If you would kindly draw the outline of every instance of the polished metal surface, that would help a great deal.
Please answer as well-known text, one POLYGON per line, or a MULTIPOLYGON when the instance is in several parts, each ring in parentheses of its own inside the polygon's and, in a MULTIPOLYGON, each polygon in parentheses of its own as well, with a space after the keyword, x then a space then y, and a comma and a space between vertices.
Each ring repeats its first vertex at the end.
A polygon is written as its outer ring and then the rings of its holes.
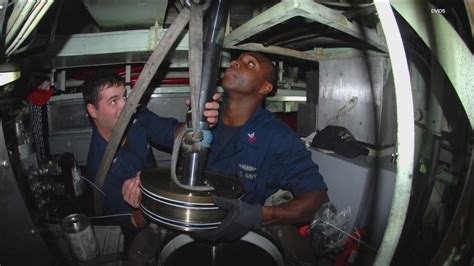
POLYGON ((277 243, 272 242, 269 237, 263 234, 250 231, 239 240, 231 243, 221 243, 215 246, 203 243, 197 242, 188 235, 182 234, 178 235, 166 244, 160 254, 159 261, 159 265, 171 266, 174 265, 230 265, 258 265, 263 266, 267 265, 278 266, 285 266, 282 251, 277 243))
POLYGON ((263 231, 250 232, 239 240, 231 243, 220 243, 216 245, 196 241, 187 234, 180 234, 152 225, 142 230, 134 240, 129 251, 127 259, 127 265, 159 265, 163 266, 184 265, 204 266, 211 265, 227 265, 225 266, 244 265, 277 266, 284 265, 316 265, 313 263, 306 263, 306 259, 299 263, 292 263, 295 261, 286 261, 287 255, 292 256, 285 247, 296 243, 287 243, 283 245, 278 237, 263 231))
POLYGON ((83 214, 76 213, 68 216, 62 219, 61 226, 71 249, 73 253, 77 259, 83 261, 90 260, 98 256, 101 251, 94 231, 91 226, 89 218, 83 214))
POLYGON ((184 170, 184 178, 183 183, 186 185, 190 185, 194 186, 201 185, 202 180, 201 175, 204 171, 205 166, 205 162, 207 155, 207 150, 201 150, 202 151, 189 152, 185 155, 184 170))
POLYGON ((225 217, 225 212, 221 210, 212 202, 212 194, 227 198, 238 198, 243 194, 244 188, 242 184, 236 179, 209 172, 205 172, 205 183, 213 186, 215 191, 206 192, 200 191, 191 191, 179 187, 171 180, 169 168, 156 168, 143 171, 141 175, 141 182, 142 198, 140 207, 147 218, 165 227, 181 231, 192 231, 216 228, 225 217))
POLYGON ((150 226, 143 229, 134 240, 130 248, 127 258, 127 265, 159 265, 163 266, 184 265, 203 266, 214 265, 237 266, 246 265, 272 266, 281 265, 318 265, 317 259, 313 253, 308 239, 301 236, 296 227, 287 225, 267 226, 255 231, 250 232, 237 241, 229 243, 219 243, 214 245, 196 240, 190 235, 162 228, 154 224, 150 224, 150 226))

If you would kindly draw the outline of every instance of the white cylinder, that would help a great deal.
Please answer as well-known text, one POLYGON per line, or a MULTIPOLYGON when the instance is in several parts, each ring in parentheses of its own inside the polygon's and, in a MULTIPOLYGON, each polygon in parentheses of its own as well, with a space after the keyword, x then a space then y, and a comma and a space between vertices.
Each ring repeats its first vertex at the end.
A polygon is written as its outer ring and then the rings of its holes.
POLYGON ((92 259, 98 256, 100 252, 100 249, 94 232, 90 224, 89 218, 82 214, 72 214, 62 219, 62 228, 68 242, 71 248, 73 253, 77 259, 83 261, 92 259))

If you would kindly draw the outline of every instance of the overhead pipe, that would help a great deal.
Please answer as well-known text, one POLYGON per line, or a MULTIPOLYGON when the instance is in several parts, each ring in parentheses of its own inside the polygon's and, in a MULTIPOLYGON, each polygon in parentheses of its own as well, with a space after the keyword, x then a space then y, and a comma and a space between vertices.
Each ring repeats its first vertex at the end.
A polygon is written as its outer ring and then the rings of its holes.
POLYGON ((56 31, 61 11, 61 9, 63 1, 59 0, 60 1, 56 4, 54 17, 50 31, 46 41, 42 44, 36 47, 30 49, 29 50, 28 45, 25 45, 21 51, 15 50, 17 51, 14 56, 17 57, 26 57, 33 54, 39 53, 45 51, 48 47, 52 45, 55 39, 56 31))
POLYGON ((12 26, 12 30, 7 33, 6 44, 7 49, 5 53, 8 53, 8 49, 10 48, 18 42, 19 36, 23 34, 25 30, 33 20, 34 16, 37 12, 38 7, 43 5, 45 3, 32 1, 32 3, 28 3, 22 8, 18 18, 12 26))
POLYGON ((27 20, 15 39, 9 46, 6 51, 6 55, 11 55, 26 39, 37 25, 46 12, 53 3, 53 0, 47 1, 40 1, 29 15, 27 20))
POLYGON ((15 35, 19 30, 24 21, 27 19, 29 14, 33 8, 36 2, 24 0, 18 0, 18 2, 14 4, 14 7, 12 12, 8 19, 6 28, 5 41, 5 45, 8 45, 12 40, 15 35))

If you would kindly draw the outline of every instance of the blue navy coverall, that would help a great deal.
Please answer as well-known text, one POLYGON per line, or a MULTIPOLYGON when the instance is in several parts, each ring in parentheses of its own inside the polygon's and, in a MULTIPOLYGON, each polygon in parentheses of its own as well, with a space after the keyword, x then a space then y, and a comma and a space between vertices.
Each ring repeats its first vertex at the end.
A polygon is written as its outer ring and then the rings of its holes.
POLYGON ((313 162, 310 153, 296 134, 286 125, 275 117, 266 109, 259 107, 249 120, 244 124, 239 133, 234 135, 227 145, 215 145, 222 131, 221 120, 213 131, 214 142, 208 155, 208 170, 230 176, 236 176, 245 185, 245 194, 242 200, 248 203, 255 203, 264 204, 265 199, 280 189, 289 190, 296 197, 306 192, 318 190, 327 190, 327 186, 319 172, 318 165, 313 162))
MULTIPOLYGON (((102 189, 106 195, 104 198, 104 212, 107 214, 114 214, 131 213, 131 207, 123 200, 122 193, 122 184, 128 179, 136 176, 137 172, 149 168, 156 167, 156 162, 149 142, 170 150, 172 149, 175 135, 175 131, 178 125, 178 120, 171 118, 163 118, 158 116, 145 108, 139 110, 135 116, 131 125, 127 132, 127 138, 125 144, 120 147, 116 156, 109 170, 102 189)), ((93 126, 87 164, 88 176, 94 181, 103 156, 108 143, 93 126)), ((120 225, 131 225, 129 216, 124 216, 119 221, 120 225)))

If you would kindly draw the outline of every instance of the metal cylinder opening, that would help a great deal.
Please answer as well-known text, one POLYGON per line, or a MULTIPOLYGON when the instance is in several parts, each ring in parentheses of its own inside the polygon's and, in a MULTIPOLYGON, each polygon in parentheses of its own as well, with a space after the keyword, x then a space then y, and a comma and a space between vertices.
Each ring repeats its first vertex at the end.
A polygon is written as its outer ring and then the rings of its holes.
POLYGON ((158 265, 167 266, 187 265, 204 266, 210 265, 219 266, 223 265, 228 266, 254 265, 265 266, 283 266, 284 262, 281 249, 273 242, 263 235, 254 232, 250 232, 240 239, 241 240, 230 243, 221 243, 216 246, 194 241, 190 236, 182 234, 169 241, 163 249, 160 255, 158 265))
POLYGON ((89 219, 86 215, 82 214, 71 214, 63 219, 61 223, 62 229, 75 257, 78 259, 83 261, 93 259, 99 255, 100 251, 96 236, 91 226, 89 219))

